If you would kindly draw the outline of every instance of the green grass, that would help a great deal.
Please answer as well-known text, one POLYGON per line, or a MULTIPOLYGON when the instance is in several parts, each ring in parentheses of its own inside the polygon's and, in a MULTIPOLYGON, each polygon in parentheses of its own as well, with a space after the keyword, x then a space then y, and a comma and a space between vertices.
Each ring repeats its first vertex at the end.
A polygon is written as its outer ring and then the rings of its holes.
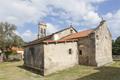
POLYGON ((76 66, 72 68, 67 69, 62 71, 60 71, 56 73, 54 73, 50 75, 43 77, 40 75, 34 73, 19 66, 22 66, 23 62, 10 62, 0 63, 0 80, 120 80, 120 61, 115 61, 114 63, 107 65, 103 67, 98 68, 94 67, 79 65, 81 66, 76 66))
POLYGON ((23 62, 6 62, 4 63, 0 63, 0 80, 43 80, 43 77, 39 75, 33 73, 24 69, 19 67, 20 66, 22 66, 23 62))

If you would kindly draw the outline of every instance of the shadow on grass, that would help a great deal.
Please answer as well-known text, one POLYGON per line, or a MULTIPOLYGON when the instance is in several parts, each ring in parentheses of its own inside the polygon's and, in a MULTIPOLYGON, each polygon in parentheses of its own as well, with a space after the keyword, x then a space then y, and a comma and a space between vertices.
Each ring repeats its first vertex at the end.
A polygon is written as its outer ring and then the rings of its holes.
POLYGON ((9 60, 7 61, 3 61, 6 62, 19 62, 23 60, 9 60))
POLYGON ((33 73, 43 76, 44 75, 40 73, 43 73, 39 71, 41 70, 34 69, 29 67, 27 67, 23 65, 21 66, 16 66, 18 67, 25 70, 30 72, 33 73))
POLYGON ((96 73, 91 74, 87 76, 85 76, 81 78, 75 79, 78 80, 120 80, 120 68, 114 67, 99 67, 101 68, 97 68, 95 69, 99 71, 96 73))

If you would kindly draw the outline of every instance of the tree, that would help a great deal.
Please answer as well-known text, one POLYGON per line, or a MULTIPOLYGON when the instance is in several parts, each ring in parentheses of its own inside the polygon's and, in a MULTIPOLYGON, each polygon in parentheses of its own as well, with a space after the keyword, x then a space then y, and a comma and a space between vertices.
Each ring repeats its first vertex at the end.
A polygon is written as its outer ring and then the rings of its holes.
POLYGON ((8 45, 11 44, 12 38, 15 34, 14 31, 16 30, 16 26, 14 24, 10 24, 6 22, 0 22, 0 49, 3 50, 4 50, 8 47, 10 47, 10 45, 8 45), (7 43, 9 42, 9 44, 7 43))
POLYGON ((112 41, 112 51, 113 55, 120 55, 120 35, 117 39, 112 41))
POLYGON ((14 24, 10 24, 6 22, 0 22, 0 48, 4 53, 4 50, 6 50, 12 47, 13 46, 20 47, 24 45, 24 42, 21 37, 15 34, 16 26, 14 24))
POLYGON ((5 53, 6 59, 4 60, 8 60, 8 56, 13 53, 16 53, 12 51, 12 47, 14 46, 15 47, 20 47, 24 45, 24 42, 21 37, 15 34, 16 26, 14 24, 10 24, 6 22, 0 22, 0 51, 1 49, 2 53, 5 53))
POLYGON ((13 46, 20 47, 22 47, 25 43, 21 37, 17 35, 16 34, 13 38, 14 42, 13 40, 13 46))

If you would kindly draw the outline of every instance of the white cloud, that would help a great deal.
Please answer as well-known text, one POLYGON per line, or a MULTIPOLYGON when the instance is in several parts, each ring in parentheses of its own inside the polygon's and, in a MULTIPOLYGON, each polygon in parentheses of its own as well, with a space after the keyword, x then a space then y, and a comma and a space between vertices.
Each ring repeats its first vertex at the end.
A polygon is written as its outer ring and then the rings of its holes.
POLYGON ((105 16, 106 19, 111 19, 113 16, 113 14, 111 13, 107 13, 105 16))
POLYGON ((33 31, 27 30, 21 35, 25 42, 26 41, 31 41, 37 39, 37 34, 32 32, 33 31))
MULTIPOLYGON (((52 12, 54 12, 54 14, 61 16, 62 16, 63 20, 64 19, 67 18, 67 19, 71 18, 73 22, 74 21, 78 21, 82 19, 83 17, 87 16, 91 12, 94 14, 92 15, 96 14, 94 18, 95 18, 95 21, 97 17, 98 19, 98 16, 96 12, 95 11, 95 7, 91 4, 94 3, 99 3, 105 1, 103 0, 85 0, 87 1, 83 0, 29 0, 31 1, 27 0, 9 0, 6 2, 5 0, 1 0, 0 3, 1 7, 0 8, 0 21, 2 20, 6 21, 20 25, 21 24, 23 24, 27 22, 37 22, 41 17, 41 19, 47 16, 47 15, 51 15, 53 13, 49 13, 51 12, 49 7, 50 5, 57 9, 62 9, 62 14, 63 15, 60 15, 61 13, 57 13, 56 11, 56 14, 53 10, 52 12)), ((87 19, 86 17, 85 21, 87 19)))
POLYGON ((27 42, 37 39, 37 34, 32 32, 33 31, 27 30, 23 33, 21 33, 17 31, 15 31, 15 33, 23 38, 23 40, 27 42))
POLYGON ((98 3, 104 2, 108 0, 86 0, 87 2, 98 3))
POLYGON ((57 25, 54 25, 50 23, 45 24, 47 25, 47 30, 48 34, 56 32, 58 30, 57 25))
POLYGON ((39 3, 40 6, 37 6, 38 3, 36 2, 35 1, 39 1, 37 0, 33 1, 35 2, 34 3, 30 3, 30 2, 23 0, 25 1, 21 0, 9 0, 6 2, 5 0, 1 0, 0 3, 0 21, 7 21, 11 23, 17 24, 18 25, 22 25, 27 22, 35 22, 41 17, 42 17, 46 16, 46 12, 45 14, 46 8, 48 6, 43 6, 44 2, 43 4, 42 0, 39 3))
MULTIPOLYGON (((31 30, 27 30, 23 33, 21 33, 17 31, 15 31, 15 33, 23 38, 25 42, 26 40, 26 42, 31 41, 37 39, 37 33, 33 33, 31 30)), ((47 27, 47 33, 48 35, 57 31, 58 29, 57 25, 54 25, 50 23, 46 23, 47 27)))
MULTIPOLYGON (((51 0, 51 5, 55 8, 62 9, 62 13, 65 13, 63 14, 59 13, 61 14, 58 13, 59 15, 60 16, 64 19, 70 19, 71 17, 71 21, 75 22, 74 21, 80 22, 78 21, 83 20, 83 17, 87 16, 87 14, 88 16, 91 11, 93 14, 90 14, 94 16, 95 13, 97 15, 94 17, 95 19, 99 17, 95 11, 95 8, 94 7, 90 2, 82 0, 51 0), (68 3, 70 4, 67 4, 68 3)), ((87 20, 89 18, 84 19, 87 20)))
POLYGON ((83 27, 84 26, 87 25, 85 26, 90 26, 95 25, 93 26, 100 24, 98 23, 102 20, 101 19, 98 14, 98 13, 92 11, 88 12, 88 14, 82 18, 86 21, 82 22, 83 27))
POLYGON ((113 39, 118 38, 116 37, 120 36, 120 10, 119 10, 114 13, 106 13, 108 14, 104 15, 105 19, 107 19, 108 24, 111 31, 113 35, 113 39))
MULTIPOLYGON (((73 23, 78 24, 82 24, 83 26, 87 24, 87 26, 90 25, 95 25, 100 21, 100 17, 99 17, 97 12, 96 11, 96 7, 92 4, 101 3, 107 0, 7 0, 7 3, 6 0, 0 0, 0 21, 8 21, 8 22, 16 24, 18 26, 24 25, 24 24, 28 22, 33 23, 37 23, 41 18, 41 20, 49 15, 56 16, 58 16, 54 18, 57 18, 55 23, 58 22, 70 24, 73 23)), ((31 35, 34 36, 34 32, 33 34, 32 31, 25 31, 23 36, 22 34, 22 37, 26 40, 27 40, 26 37, 27 36, 31 35)), ((48 30, 50 33, 54 31, 56 31, 57 28, 52 26, 55 26, 49 23, 48 24, 49 28, 48 30)), ((32 36, 31 39, 33 38, 32 36)))

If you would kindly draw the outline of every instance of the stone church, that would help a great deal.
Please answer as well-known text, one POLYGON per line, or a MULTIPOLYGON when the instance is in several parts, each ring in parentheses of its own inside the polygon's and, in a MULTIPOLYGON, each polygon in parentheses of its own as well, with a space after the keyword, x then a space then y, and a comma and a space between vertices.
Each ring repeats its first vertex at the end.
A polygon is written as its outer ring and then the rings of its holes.
POLYGON ((38 39, 35 40, 28 43, 23 47, 25 47, 24 52, 25 52, 24 57, 24 64, 25 66, 39 70, 42 75, 47 75, 54 72, 78 65, 80 64, 85 65, 97 66, 98 67, 108 63, 112 62, 112 39, 111 34, 108 28, 105 20, 102 20, 98 26, 96 28, 82 31, 79 32, 76 30, 71 26, 69 27, 54 33, 46 36, 46 31, 47 25, 43 23, 39 23, 39 30, 38 39))

